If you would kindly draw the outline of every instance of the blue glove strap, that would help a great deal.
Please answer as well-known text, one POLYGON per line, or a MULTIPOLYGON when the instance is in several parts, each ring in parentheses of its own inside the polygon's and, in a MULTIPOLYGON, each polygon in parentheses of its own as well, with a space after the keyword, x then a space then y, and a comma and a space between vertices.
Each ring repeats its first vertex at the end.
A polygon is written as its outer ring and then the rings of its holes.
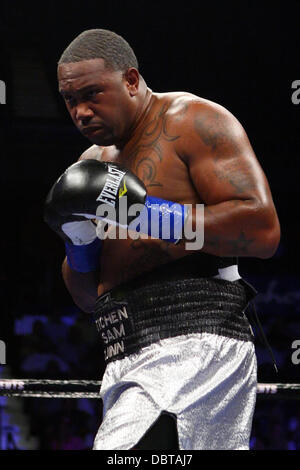
POLYGON ((99 269, 101 249, 102 247, 102 241, 97 237, 93 242, 87 245, 73 245, 72 243, 66 242, 65 243, 67 262, 71 269, 82 273, 86 273, 91 271, 95 271, 99 269))
POLYGON ((145 202, 145 211, 141 213, 140 226, 140 231, 150 236, 156 237, 169 242, 174 243, 178 242, 182 237, 186 215, 186 211, 184 206, 178 203, 172 201, 168 201, 152 196, 147 196, 145 202), (143 222, 148 222, 144 226, 148 228, 149 231, 143 230, 143 222))

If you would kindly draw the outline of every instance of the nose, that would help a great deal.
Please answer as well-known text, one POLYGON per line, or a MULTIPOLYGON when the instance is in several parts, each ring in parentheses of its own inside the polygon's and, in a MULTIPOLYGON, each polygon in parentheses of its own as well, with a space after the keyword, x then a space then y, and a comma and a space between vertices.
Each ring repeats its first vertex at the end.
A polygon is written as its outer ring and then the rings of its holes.
POLYGON ((93 111, 87 104, 83 103, 78 103, 76 107, 76 112, 75 116, 77 121, 82 122, 82 124, 84 124, 90 120, 94 115, 94 113, 93 111))

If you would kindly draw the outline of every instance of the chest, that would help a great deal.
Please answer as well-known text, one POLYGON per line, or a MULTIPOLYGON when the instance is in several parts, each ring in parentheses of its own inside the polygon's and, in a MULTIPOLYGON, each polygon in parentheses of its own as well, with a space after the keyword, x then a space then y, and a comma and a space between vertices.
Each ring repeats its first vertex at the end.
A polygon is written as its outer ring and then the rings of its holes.
POLYGON ((177 201, 181 201, 195 199, 196 195, 187 166, 176 152, 175 141, 181 136, 172 135, 168 134, 166 130, 157 125, 152 129, 149 127, 143 130, 132 145, 124 151, 118 151, 115 147, 106 148, 102 155, 102 160, 115 162, 125 167, 137 176, 145 185, 149 194, 166 199, 177 201))

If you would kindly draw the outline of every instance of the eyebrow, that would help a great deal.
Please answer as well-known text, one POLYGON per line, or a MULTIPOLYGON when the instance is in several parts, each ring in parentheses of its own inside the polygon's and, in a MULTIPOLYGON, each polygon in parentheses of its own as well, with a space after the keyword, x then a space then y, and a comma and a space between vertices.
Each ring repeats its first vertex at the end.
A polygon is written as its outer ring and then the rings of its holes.
MULTIPOLYGON (((98 84, 91 84, 76 90, 76 93, 81 93, 89 90, 96 87, 100 87, 99 86, 98 84)), ((64 89, 59 89, 59 93, 64 96, 65 95, 72 94, 72 92, 63 90, 64 89)))

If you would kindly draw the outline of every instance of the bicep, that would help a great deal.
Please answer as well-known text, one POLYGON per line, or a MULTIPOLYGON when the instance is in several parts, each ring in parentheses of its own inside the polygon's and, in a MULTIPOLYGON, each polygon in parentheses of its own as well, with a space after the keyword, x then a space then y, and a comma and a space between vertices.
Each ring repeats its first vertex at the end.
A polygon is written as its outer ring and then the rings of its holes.
POLYGON ((256 157, 246 134, 242 126, 228 111, 211 110, 195 113, 191 138, 189 142, 188 154, 186 159, 191 179, 202 201, 209 205, 231 200, 239 200, 256 199, 262 202, 269 194, 269 187, 263 171, 256 157))

